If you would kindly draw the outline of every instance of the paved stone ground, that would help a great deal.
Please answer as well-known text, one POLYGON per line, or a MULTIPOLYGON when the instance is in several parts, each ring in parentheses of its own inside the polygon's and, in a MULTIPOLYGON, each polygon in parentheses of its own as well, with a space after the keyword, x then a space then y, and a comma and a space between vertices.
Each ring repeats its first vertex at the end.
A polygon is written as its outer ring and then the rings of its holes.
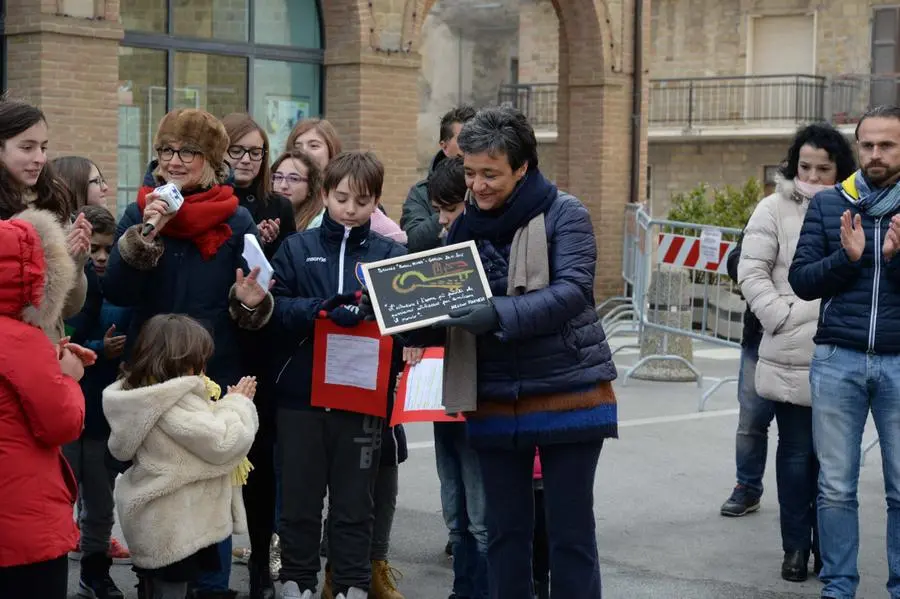
MULTIPOLYGON (((703 414, 697 414, 698 387, 689 383, 668 384, 631 380, 625 385, 617 383, 621 426, 620 439, 605 446, 595 482, 597 526, 605 596, 610 599, 782 599, 818 596, 821 586, 815 579, 799 585, 780 580, 781 556, 774 472, 775 434, 773 430, 766 480, 767 490, 760 512, 741 519, 725 519, 717 511, 734 484, 734 434, 737 418, 735 384, 727 384, 715 395, 703 414)), ((447 536, 441 516, 430 426, 416 425, 408 428, 412 456, 401 468, 400 494, 394 529, 392 553, 394 565, 405 574, 400 587, 408 599, 446 599, 453 574, 442 550, 447 536)), ((885 512, 880 455, 873 451, 860 476, 861 545, 859 598, 886 597, 885 512)), ((695 362, 707 378, 724 377, 737 373, 738 352, 698 344, 695 362)), ((115 566, 113 575, 131 598, 135 597, 131 570, 125 566, 115 566)), ((231 585, 245 594, 247 590, 246 567, 234 566, 231 585)), ((621 375, 638 357, 627 349, 615 356, 621 375)), ((77 584, 77 565, 70 568, 70 587, 73 598, 77 584)), ((874 428, 870 422, 865 439, 873 438, 874 428)), ((237 537, 236 544, 246 544, 246 538, 237 537)), ((626 341, 615 338, 614 346, 626 341)))

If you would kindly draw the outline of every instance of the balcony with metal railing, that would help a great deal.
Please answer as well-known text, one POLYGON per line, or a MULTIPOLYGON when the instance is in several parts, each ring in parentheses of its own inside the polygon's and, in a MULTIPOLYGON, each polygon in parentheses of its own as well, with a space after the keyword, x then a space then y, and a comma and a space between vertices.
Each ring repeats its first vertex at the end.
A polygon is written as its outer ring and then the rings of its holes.
MULTIPOLYGON (((649 95, 649 134, 651 139, 676 141, 687 136, 722 137, 780 137, 791 134, 800 124, 818 121, 829 121, 839 126, 853 126, 867 109, 875 105, 900 103, 900 74, 848 74, 831 77, 792 74, 782 75, 651 79, 649 95)), ((557 121, 557 85, 552 83, 500 85, 498 103, 509 103, 523 111, 537 130, 555 130, 557 121)))

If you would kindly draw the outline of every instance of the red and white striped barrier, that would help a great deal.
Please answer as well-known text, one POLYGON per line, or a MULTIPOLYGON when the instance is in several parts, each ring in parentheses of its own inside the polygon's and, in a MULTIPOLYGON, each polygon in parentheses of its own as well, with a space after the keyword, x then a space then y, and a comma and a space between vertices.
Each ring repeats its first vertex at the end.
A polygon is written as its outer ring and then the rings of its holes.
POLYGON ((659 240, 658 262, 670 265, 721 274, 727 274, 727 262, 725 258, 737 243, 730 241, 719 241, 719 256, 717 261, 701 263, 701 238, 665 233, 660 233, 659 240))

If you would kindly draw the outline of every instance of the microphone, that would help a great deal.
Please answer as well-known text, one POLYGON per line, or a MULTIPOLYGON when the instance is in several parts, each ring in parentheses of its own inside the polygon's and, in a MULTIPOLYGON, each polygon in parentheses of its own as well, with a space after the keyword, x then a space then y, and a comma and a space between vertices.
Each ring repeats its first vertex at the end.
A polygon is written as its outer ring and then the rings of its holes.
MULTIPOLYGON (((174 214, 182 207, 184 200, 179 188, 176 184, 170 182, 155 189, 153 193, 160 199, 164 200, 167 206, 166 214, 174 214)), ((149 235, 152 231, 158 227, 161 216, 157 215, 148 220, 143 226, 141 232, 143 236, 149 235)))

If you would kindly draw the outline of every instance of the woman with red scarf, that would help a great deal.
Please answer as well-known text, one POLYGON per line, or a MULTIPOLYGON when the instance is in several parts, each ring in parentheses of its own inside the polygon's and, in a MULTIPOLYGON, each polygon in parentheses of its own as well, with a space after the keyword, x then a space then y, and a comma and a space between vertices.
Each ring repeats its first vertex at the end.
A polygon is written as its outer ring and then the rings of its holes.
MULTIPOLYGON (((209 113, 194 109, 179 109, 169 113, 161 120, 153 146, 159 160, 152 162, 136 202, 128 206, 118 226, 117 237, 103 283, 105 296, 116 305, 133 307, 134 311, 128 339, 133 341, 143 323, 154 315, 165 313, 186 314, 201 322, 213 336, 216 347, 205 374, 223 388, 237 383, 246 372, 247 364, 241 332, 235 319, 241 320, 241 327, 252 329, 265 320, 272 307, 270 298, 252 312, 243 310, 232 292, 237 269, 247 269, 242 256, 245 233, 257 235, 257 228, 248 211, 241 207, 231 185, 227 184, 229 170, 223 158, 230 141, 223 124, 209 113), (167 214, 166 205, 153 189, 169 181, 180 188, 185 202, 175 214, 167 214), (144 225, 150 221, 156 224, 151 228, 144 225)), ((234 597, 228 589, 232 543, 229 537, 219 547, 202 569, 211 571, 199 577, 195 597, 234 597)), ((131 349, 126 345, 126 360, 131 349)))

